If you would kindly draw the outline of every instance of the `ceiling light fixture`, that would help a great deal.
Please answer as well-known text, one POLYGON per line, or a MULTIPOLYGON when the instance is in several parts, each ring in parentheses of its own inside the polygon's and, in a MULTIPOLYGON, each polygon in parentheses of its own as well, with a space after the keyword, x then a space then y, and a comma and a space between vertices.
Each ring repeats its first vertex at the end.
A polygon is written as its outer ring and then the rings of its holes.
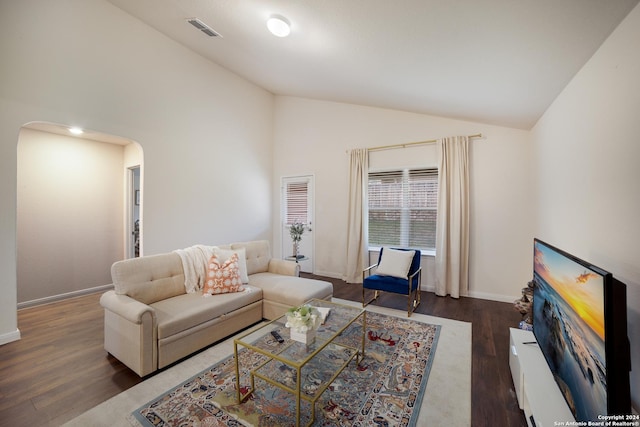
POLYGON ((70 129, 69 127, 69 132, 74 135, 79 135, 83 134, 83 130, 81 128, 77 127, 71 127, 70 129))
POLYGON ((282 16, 278 15, 272 15, 267 22, 267 26, 271 33, 278 37, 287 37, 290 33, 290 24, 288 20, 282 16))

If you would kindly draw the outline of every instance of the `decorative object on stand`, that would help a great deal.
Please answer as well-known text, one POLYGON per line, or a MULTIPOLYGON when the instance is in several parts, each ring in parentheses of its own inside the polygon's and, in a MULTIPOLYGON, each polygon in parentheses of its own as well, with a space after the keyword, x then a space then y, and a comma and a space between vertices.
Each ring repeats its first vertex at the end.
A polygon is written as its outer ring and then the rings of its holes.
POLYGON ((285 326, 290 329, 290 335, 291 339, 306 344, 314 343, 316 331, 322 322, 322 315, 316 308, 309 305, 302 305, 302 306, 290 308, 286 313, 287 321, 285 326))
POLYGON ((534 282, 530 281, 525 288, 522 288, 522 297, 513 303, 515 310, 520 312, 522 316, 522 319, 519 324, 519 328, 525 330, 533 330, 532 309, 533 300, 534 282))
POLYGON ((299 244, 302 239, 302 236, 305 231, 312 231, 311 227, 299 221, 295 221, 289 228, 290 234, 293 244, 293 254, 292 256, 296 261, 305 257, 299 254, 299 244))

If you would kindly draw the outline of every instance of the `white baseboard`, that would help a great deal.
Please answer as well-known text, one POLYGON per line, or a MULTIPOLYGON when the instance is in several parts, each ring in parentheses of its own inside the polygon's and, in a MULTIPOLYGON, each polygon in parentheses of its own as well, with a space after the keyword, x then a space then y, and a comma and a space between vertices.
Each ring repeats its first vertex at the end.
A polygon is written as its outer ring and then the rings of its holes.
POLYGON ((342 281, 343 275, 334 272, 320 271, 316 270, 313 274, 321 276, 328 277, 336 279, 341 279, 342 281))
MULTIPOLYGON (((479 292, 470 291, 467 297, 494 301, 501 302, 505 302, 512 303, 520 297, 514 297, 502 295, 479 292)), ((423 284, 420 289, 423 291, 431 292, 435 293, 435 286, 431 285, 428 286, 423 284)))
POLYGON ((468 296, 472 298, 482 299, 495 301, 512 303, 523 296, 509 296, 479 292, 470 291, 468 296))
POLYGON ((422 284, 421 282, 420 289, 421 291, 432 292, 436 293, 435 292, 435 287, 430 285, 422 284))
POLYGON ((11 342, 16 341, 21 339, 21 335, 19 329, 16 329, 15 331, 5 334, 0 335, 0 345, 3 345, 11 342))
POLYGON ((17 304, 17 309, 22 309, 46 304, 67 299, 90 294, 100 292, 105 292, 108 290, 113 289, 113 285, 111 284, 90 288, 42 298, 23 302, 17 304))
MULTIPOLYGON (((503 295, 479 292, 470 291, 468 297, 495 301, 512 303, 518 299, 522 296, 507 296, 503 295)), ((338 279, 343 279, 343 275, 339 273, 324 271, 318 271, 320 270, 314 272, 314 274, 327 277, 338 279)), ((420 287, 422 291, 435 292, 435 286, 431 285, 426 285, 423 283, 420 287)))

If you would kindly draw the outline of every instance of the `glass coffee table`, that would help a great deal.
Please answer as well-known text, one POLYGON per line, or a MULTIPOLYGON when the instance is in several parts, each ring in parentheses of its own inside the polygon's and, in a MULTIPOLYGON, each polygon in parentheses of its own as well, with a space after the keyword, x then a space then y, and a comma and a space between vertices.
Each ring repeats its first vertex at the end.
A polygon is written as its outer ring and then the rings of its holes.
POLYGON ((301 401, 308 401, 311 405, 311 415, 307 427, 315 421, 315 403, 326 389, 354 358, 360 363, 365 353, 366 310, 324 300, 314 299, 305 303, 312 306, 330 308, 324 323, 317 329, 314 343, 306 344, 292 340, 286 324, 286 314, 255 330, 234 339, 234 354, 236 366, 236 383, 238 404, 255 391, 255 376, 275 386, 292 394, 296 401, 296 427, 301 423, 301 401), (241 369, 238 351, 239 346, 266 356, 264 362, 250 371, 250 388, 241 388, 240 374, 241 369), (350 346, 336 339, 358 319, 362 321, 362 338, 358 346, 350 346), (277 331, 285 341, 280 344, 271 336, 271 331, 277 331))

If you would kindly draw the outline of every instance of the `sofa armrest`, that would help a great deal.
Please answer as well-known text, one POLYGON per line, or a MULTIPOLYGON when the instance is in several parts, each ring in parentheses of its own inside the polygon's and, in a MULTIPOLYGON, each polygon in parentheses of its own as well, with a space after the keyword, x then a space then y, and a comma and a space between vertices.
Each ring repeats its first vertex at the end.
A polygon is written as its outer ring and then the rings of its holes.
POLYGON ((100 299, 100 303, 102 307, 114 313, 135 324, 142 324, 144 314, 149 312, 155 324, 155 312, 153 308, 134 299, 126 295, 117 294, 112 290, 103 294, 100 299))
POLYGON ((291 276, 299 276, 300 268, 299 264, 293 261, 289 261, 275 258, 271 258, 269 262, 268 271, 270 273, 291 276))
POLYGON ((100 303, 104 309, 104 349, 142 377, 154 372, 157 368, 157 322, 155 310, 151 307, 136 300, 126 295, 117 294, 112 289, 103 294, 100 299, 100 303))

